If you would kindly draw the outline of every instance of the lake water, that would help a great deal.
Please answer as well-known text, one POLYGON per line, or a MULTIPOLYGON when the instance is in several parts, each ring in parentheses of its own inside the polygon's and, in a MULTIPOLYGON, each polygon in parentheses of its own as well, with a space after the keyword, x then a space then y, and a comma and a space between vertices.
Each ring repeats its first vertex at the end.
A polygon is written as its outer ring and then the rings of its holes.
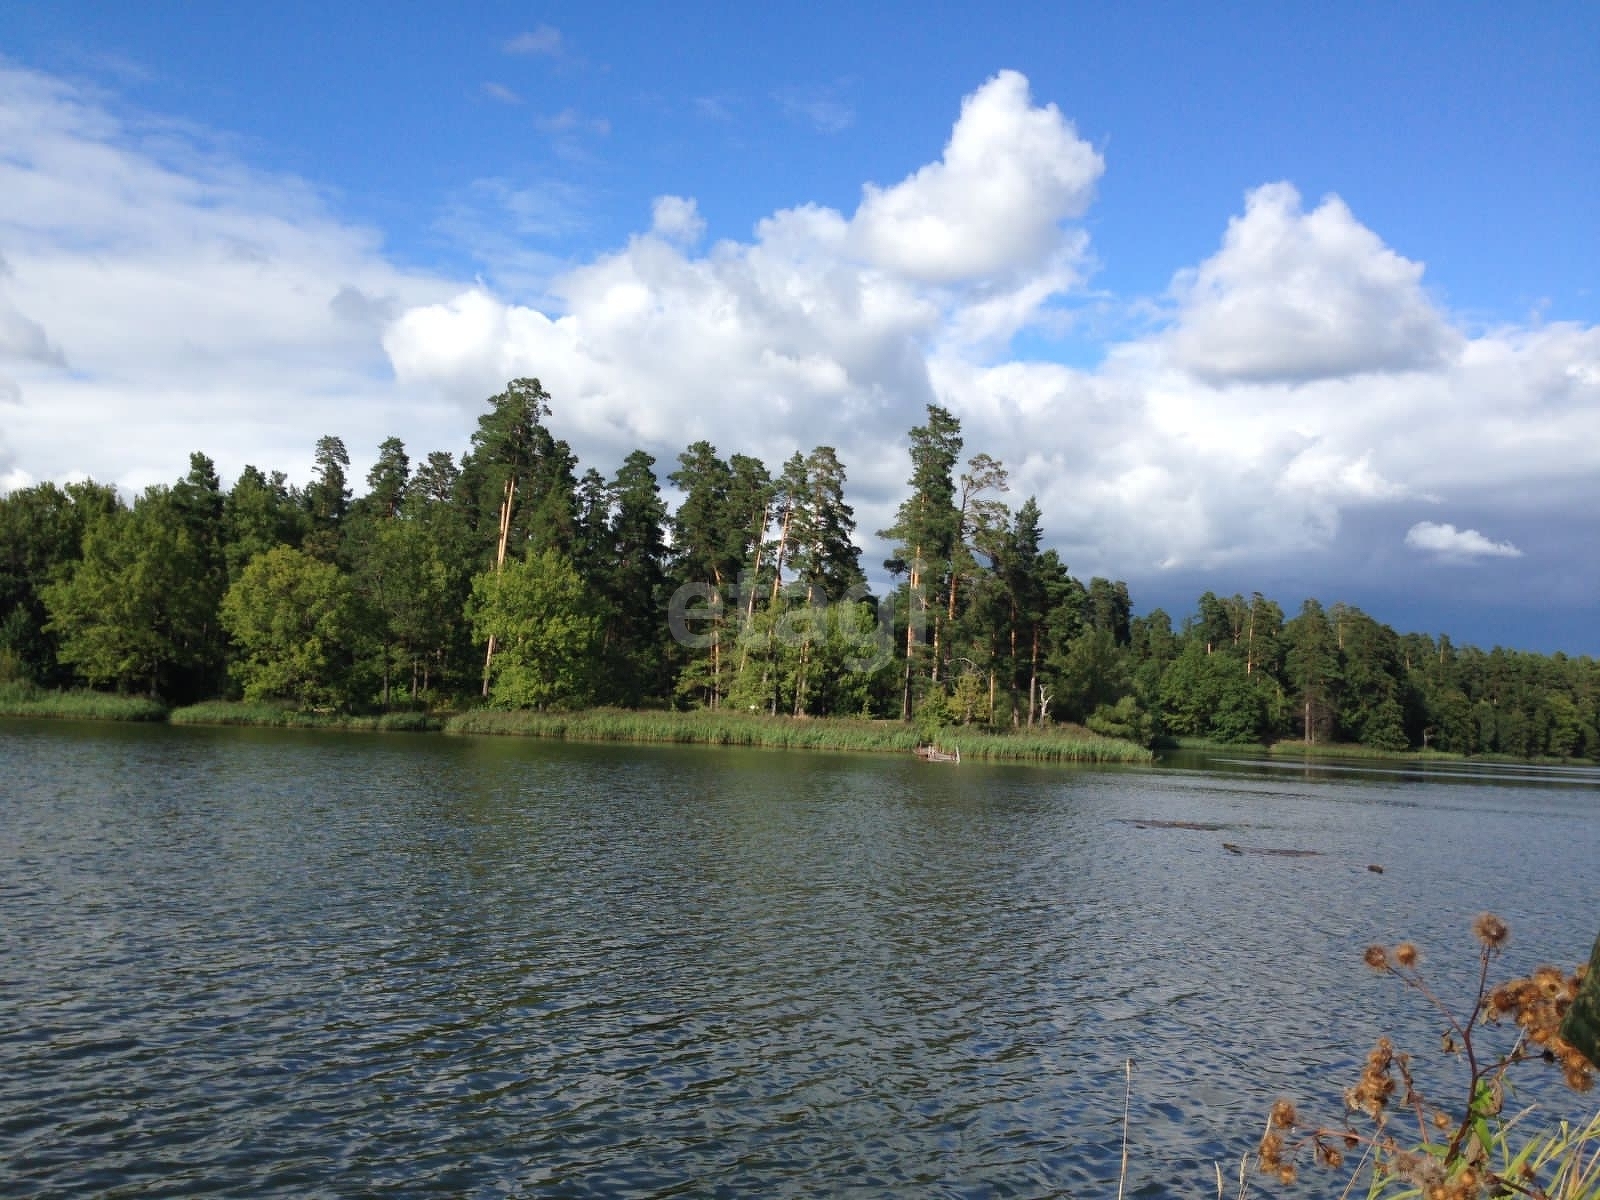
POLYGON ((1379 1029, 1430 1052, 1440 1029, 1412 998, 1359 964, 1368 942, 1417 939, 1440 990, 1460 996, 1475 968, 1470 919, 1491 907, 1513 926, 1505 971, 1584 960, 1599 925, 1600 773, 1557 769, 1309 767, 1211 757, 1156 769, 943 767, 893 757, 553 744, 510 740, 0 721, 0 1195, 23 1196, 1029 1197, 1115 1195, 1130 1058, 1129 1195, 1215 1195, 1214 1162, 1231 1178, 1279 1093, 1337 1118, 1340 1094, 1379 1029), (1226 851, 1236 847, 1317 851, 1301 858, 1226 851))

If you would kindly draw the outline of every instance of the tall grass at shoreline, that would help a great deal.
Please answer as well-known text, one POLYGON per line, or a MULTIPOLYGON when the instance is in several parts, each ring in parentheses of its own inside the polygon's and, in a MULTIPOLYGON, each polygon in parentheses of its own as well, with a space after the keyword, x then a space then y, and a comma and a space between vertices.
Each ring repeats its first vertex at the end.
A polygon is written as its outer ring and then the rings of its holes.
POLYGON ((263 702, 212 701, 173 710, 167 719, 174 725, 243 726, 377 732, 431 732, 441 729, 442 721, 423 713, 399 712, 363 716, 299 710, 285 705, 263 702))
MULTIPOLYGON (((527 736, 569 741, 665 743, 857 752, 910 753, 917 745, 916 731, 900 722, 818 718, 798 719, 738 713, 645 711, 599 709, 570 713, 476 710, 448 718, 445 733, 527 736)), ((962 758, 1032 762, 1149 763, 1154 756, 1143 747, 1076 729, 1037 733, 999 734, 952 728, 941 734, 941 747, 959 749, 962 758)))
MULTIPOLYGON (((167 722, 187 726, 231 726, 362 732, 436 732, 533 737, 569 741, 696 744, 739 747, 909 754, 919 742, 912 726, 896 721, 841 718, 792 718, 728 712, 597 709, 566 713, 479 709, 444 717, 414 711, 361 715, 301 710, 279 702, 210 701, 170 710, 157 701, 92 692, 48 692, 26 685, 0 685, 0 716, 49 717, 167 722)), ((940 735, 942 749, 958 749, 963 759, 1044 763, 1151 763, 1153 752, 1133 743, 1104 737, 1071 725, 1032 732, 992 733, 953 727, 940 735)))
POLYGON ((147 697, 116 695, 83 689, 67 691, 47 691, 25 683, 0 683, 0 716, 93 720, 157 722, 167 719, 168 710, 164 703, 147 697))
MULTIPOLYGON (((1440 751, 1429 748, 1397 750, 1376 748, 1355 743, 1307 743, 1296 740, 1282 740, 1265 747, 1267 753, 1276 757, 1304 757, 1407 761, 1467 761, 1469 756, 1460 753, 1440 751)), ((1500 756, 1473 756, 1480 759, 1500 756)))

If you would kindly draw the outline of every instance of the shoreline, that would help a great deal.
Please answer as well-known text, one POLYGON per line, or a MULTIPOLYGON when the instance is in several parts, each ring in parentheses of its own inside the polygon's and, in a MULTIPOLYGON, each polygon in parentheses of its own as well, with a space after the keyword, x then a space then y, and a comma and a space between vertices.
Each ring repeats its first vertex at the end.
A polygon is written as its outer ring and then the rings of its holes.
MULTIPOLYGON (((358 716, 298 711, 277 705, 214 701, 173 709, 147 699, 80 693, 42 693, 32 698, 0 700, 0 717, 296 729, 333 732, 434 733, 450 736, 505 736, 588 743, 674 744, 909 755, 919 743, 914 728, 904 722, 847 718, 795 718, 699 711, 592 709, 563 713, 477 709, 443 715, 411 712, 358 716)), ((1057 727, 1050 732, 991 733, 952 727, 942 733, 940 742, 958 746, 964 758, 986 762, 1150 765, 1156 760, 1155 752, 1131 742, 1103 737, 1075 727, 1057 727)))
MULTIPOLYGON (((897 754, 910 753, 919 745, 913 726, 893 720, 828 717, 795 718, 713 711, 631 710, 600 708, 561 712, 479 709, 442 713, 408 711, 354 715, 299 710, 272 703, 213 701, 175 708, 146 697, 122 696, 79 689, 0 695, 0 717, 290 729, 362 733, 436 733, 451 736, 506 736, 589 743, 674 744, 897 754)), ((940 739, 960 748, 963 758, 985 762, 1156 765, 1175 753, 1214 751, 1263 755, 1274 759, 1353 760, 1407 765, 1491 763, 1543 766, 1594 766, 1595 760, 1447 752, 1430 749, 1386 751, 1351 743, 1306 744, 1299 741, 1228 743, 1189 737, 1171 739, 1151 749, 1069 725, 1046 732, 988 732, 977 728, 948 727, 940 739)))

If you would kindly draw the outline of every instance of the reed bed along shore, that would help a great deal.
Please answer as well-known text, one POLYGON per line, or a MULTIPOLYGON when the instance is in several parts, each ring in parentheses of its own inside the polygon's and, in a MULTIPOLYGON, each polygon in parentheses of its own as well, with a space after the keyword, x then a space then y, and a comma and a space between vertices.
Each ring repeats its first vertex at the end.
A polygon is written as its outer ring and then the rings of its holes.
POLYGON ((212 701, 173 710, 168 717, 170 723, 180 725, 220 725, 377 732, 436 732, 444 724, 439 718, 417 712, 395 712, 373 715, 357 715, 299 710, 289 706, 263 702, 212 701))
POLYGON ((144 697, 115 695, 88 690, 48 691, 29 684, 9 683, 0 686, 0 716, 67 719, 160 722, 168 717, 168 708, 159 701, 144 697))
POLYGON ((1296 740, 1282 740, 1265 747, 1266 752, 1277 757, 1297 757, 1387 760, 1411 762, 1422 761, 1468 761, 1468 756, 1458 753, 1424 749, 1389 750, 1352 743, 1307 743, 1296 740))
MULTIPOLYGON (((527 736, 573 741, 667 743, 858 752, 909 753, 919 744, 913 728, 900 722, 839 718, 788 718, 739 713, 648 711, 599 709, 570 713, 476 710, 452 716, 445 721, 446 733, 527 736)), ((940 748, 959 751, 963 759, 1028 762, 1149 763, 1154 755, 1144 747, 1069 727, 1031 733, 988 733, 958 728, 948 729, 940 735, 940 748)))
MULTIPOLYGON (((724 712, 598 709, 569 712, 542 712, 477 709, 444 716, 413 711, 368 715, 303 710, 279 702, 211 701, 170 710, 156 700, 91 692, 46 692, 32 687, 0 686, 0 716, 156 721, 189 726, 241 726, 355 732, 445 732, 450 734, 516 736, 587 742, 663 743, 848 752, 909 753, 919 744, 914 727, 897 721, 848 718, 795 718, 724 712)), ((961 727, 941 732, 939 746, 969 760, 1047 763, 1150 763, 1154 753, 1134 743, 1104 737, 1075 726, 1057 726, 1044 730, 994 733, 961 727)))

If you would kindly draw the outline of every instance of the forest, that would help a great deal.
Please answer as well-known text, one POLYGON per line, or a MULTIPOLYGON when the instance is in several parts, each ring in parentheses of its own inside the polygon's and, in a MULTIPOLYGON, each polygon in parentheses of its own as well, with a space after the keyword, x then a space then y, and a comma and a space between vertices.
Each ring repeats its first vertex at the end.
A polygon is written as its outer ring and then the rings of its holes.
POLYGON ((1305 599, 1291 616, 1265 595, 1202 596, 1178 621, 1160 608, 1136 617, 1124 582, 1075 578, 1046 540, 1034 498, 1012 505, 1006 467, 986 453, 966 454, 959 419, 936 405, 910 434, 908 490, 887 530, 889 594, 873 596, 860 560, 843 462, 825 445, 776 465, 696 441, 665 476, 681 499, 669 512, 655 458, 635 450, 608 480, 550 432, 551 398, 536 379, 515 379, 488 401, 462 457, 439 450, 414 463, 398 438, 384 441, 359 497, 348 479, 349 454, 339 437, 321 437, 306 486, 249 465, 225 491, 210 458, 194 452, 186 476, 125 502, 113 487, 91 481, 23 487, 0 500, 0 683, 144 693, 174 704, 237 697, 331 711, 622 708, 706 708, 789 716, 856 716, 1008 730, 1071 723, 1148 745, 1179 737, 1238 743, 1284 740, 1525 757, 1600 758, 1600 661, 1456 645, 1446 636, 1399 633, 1353 606, 1305 599))

